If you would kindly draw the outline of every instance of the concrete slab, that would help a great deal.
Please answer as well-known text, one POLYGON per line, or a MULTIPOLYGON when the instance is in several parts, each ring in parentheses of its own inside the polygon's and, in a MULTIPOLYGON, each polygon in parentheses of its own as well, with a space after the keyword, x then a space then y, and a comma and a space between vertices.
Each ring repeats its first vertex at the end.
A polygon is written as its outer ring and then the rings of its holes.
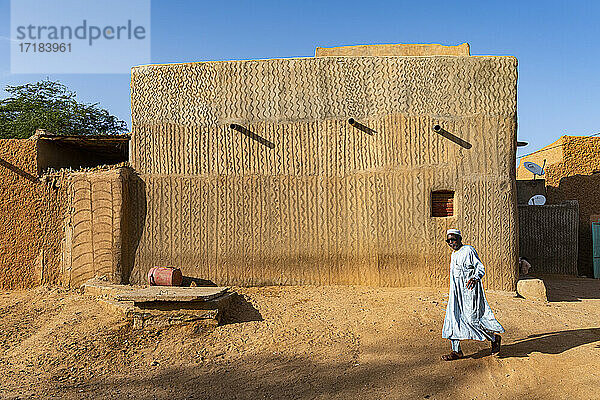
POLYGON ((135 313, 138 309, 135 307, 133 302, 122 302, 114 300, 101 298, 97 300, 104 308, 108 312, 121 316, 128 317, 132 317, 133 313, 135 313))
POLYGON ((176 287, 153 286, 121 293, 115 296, 116 299, 122 301, 133 301, 137 303, 162 302, 181 302, 204 301, 211 301, 225 294, 229 289, 229 287, 176 287))
POLYGON ((142 308, 134 305, 134 301, 120 301, 100 298, 99 301, 104 307, 106 311, 131 320, 133 329, 156 328, 163 328, 176 325, 201 322, 205 326, 216 326, 219 322, 222 316, 224 308, 228 305, 230 294, 227 294, 215 300, 203 303, 210 306, 203 309, 190 309, 164 308, 160 309, 148 308, 142 308))
POLYGON ((155 328, 162 328, 174 325, 193 323, 209 326, 217 325, 223 314, 228 309, 233 294, 229 291, 229 287, 171 287, 157 286, 145 287, 113 284, 101 279, 91 279, 81 286, 85 294, 96 296, 106 311, 126 318, 132 321, 134 329, 155 328))

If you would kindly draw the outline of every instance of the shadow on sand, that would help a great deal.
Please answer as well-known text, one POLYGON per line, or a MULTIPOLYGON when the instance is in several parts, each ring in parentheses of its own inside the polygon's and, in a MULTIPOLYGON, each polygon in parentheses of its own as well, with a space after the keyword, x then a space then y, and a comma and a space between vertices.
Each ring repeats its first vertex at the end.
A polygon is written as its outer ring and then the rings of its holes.
MULTIPOLYGON (((521 357, 526 357, 534 352, 538 352, 546 354, 559 354, 576 347, 600 341, 600 328, 588 328, 584 329, 569 330, 531 335, 524 339, 516 342, 502 345, 500 353, 498 355, 499 358, 521 357)), ((489 348, 478 351, 469 357, 476 359, 488 356, 492 353, 489 348)))
POLYGON ((243 295, 237 293, 233 293, 230 305, 228 308, 221 321, 221 325, 225 325, 255 321, 263 321, 263 318, 259 310, 243 295))
POLYGON ((547 275, 539 275, 538 277, 543 280, 546 287, 548 301, 553 302, 577 302, 582 300, 580 299, 600 299, 600 280, 598 279, 569 277, 565 276, 547 275))
POLYGON ((186 287, 196 286, 199 287, 217 287, 217 285, 212 281, 205 279, 198 278, 184 275, 183 278, 181 286, 186 287))

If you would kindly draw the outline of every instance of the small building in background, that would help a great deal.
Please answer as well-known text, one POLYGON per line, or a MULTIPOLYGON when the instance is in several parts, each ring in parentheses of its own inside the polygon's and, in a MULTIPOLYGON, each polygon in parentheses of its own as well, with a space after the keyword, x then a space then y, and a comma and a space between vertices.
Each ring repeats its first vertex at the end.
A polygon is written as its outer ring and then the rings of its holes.
POLYGON ((517 186, 525 197, 525 190, 537 184, 526 183, 533 178, 533 174, 523 167, 524 162, 529 161, 545 167, 545 184, 547 204, 554 205, 560 204, 570 200, 577 200, 579 211, 578 242, 578 275, 590 277, 594 276, 594 248, 598 252, 600 248, 600 243, 594 242, 592 228, 593 221, 600 213, 600 137, 574 136, 562 136, 559 140, 528 156, 521 158, 517 171, 517 186))
POLYGON ((115 208, 113 202, 99 201, 106 189, 106 185, 97 183, 98 179, 93 182, 98 188, 94 199, 83 194, 90 193, 92 180, 84 182, 82 176, 71 171, 92 170, 102 166, 104 171, 95 174, 110 175, 107 170, 128 160, 129 135, 93 136, 61 136, 39 131, 29 139, 0 139, 0 289, 21 289, 43 284, 54 284, 71 278, 70 261, 74 252, 75 263, 95 262, 98 268, 107 263, 99 257, 93 259, 89 254, 105 252, 104 259, 112 260, 113 247, 115 243, 112 227, 106 227, 119 219, 113 217, 115 208), (72 225, 74 218, 81 221, 76 232, 84 237, 95 235, 95 249, 80 247, 71 251, 72 225), (106 217, 99 217, 98 213, 85 212, 85 206, 89 206, 93 201, 100 204, 106 217), (90 219, 98 221, 97 225, 111 232, 104 234, 91 231, 90 219), (74 208, 74 199, 84 198, 74 208), (74 210, 84 210, 72 218, 74 210))

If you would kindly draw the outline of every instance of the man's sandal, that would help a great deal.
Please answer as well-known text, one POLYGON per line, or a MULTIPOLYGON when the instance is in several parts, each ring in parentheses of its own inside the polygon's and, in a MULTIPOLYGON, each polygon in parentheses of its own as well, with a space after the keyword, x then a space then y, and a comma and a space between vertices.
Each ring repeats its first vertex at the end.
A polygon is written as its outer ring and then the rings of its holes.
POLYGON ((441 359, 445 361, 450 361, 457 360, 464 357, 462 351, 458 352, 452 351, 450 353, 445 355, 441 356, 441 359))
POLYGON ((494 338, 495 339, 492 343, 491 348, 491 353, 494 354, 499 353, 501 344, 501 336, 496 334, 494 338))

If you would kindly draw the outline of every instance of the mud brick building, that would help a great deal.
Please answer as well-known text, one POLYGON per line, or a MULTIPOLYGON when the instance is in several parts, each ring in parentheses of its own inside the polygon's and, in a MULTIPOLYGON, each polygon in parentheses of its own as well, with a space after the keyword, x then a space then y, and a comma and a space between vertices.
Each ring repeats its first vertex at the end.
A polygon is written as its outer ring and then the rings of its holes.
POLYGON ((449 254, 444 238, 446 228, 457 227, 463 231, 466 243, 474 244, 487 268, 486 287, 514 291, 517 274, 517 215, 515 181, 517 60, 512 57, 476 56, 336 56, 335 51, 327 57, 193 63, 139 66, 132 69, 132 111, 133 125, 130 160, 143 188, 132 194, 142 225, 135 243, 128 245, 136 250, 130 280, 139 284, 152 265, 180 265, 185 275, 204 278, 221 285, 344 284, 395 286, 446 286, 449 254))
POLYGON ((289 284, 402 286, 447 286, 449 250, 444 240, 446 228, 460 227, 467 243, 474 244, 487 268, 486 288, 515 290, 518 252, 515 168, 517 61, 513 57, 469 56, 467 44, 450 48, 437 45, 388 47, 319 49, 315 58, 210 62, 139 66, 131 71, 133 129, 126 166, 128 137, 97 139, 39 137, 23 146, 29 158, 16 154, 6 140, 1 155, 7 164, 0 174, 5 181, 2 211, 8 216, 14 208, 19 216, 41 222, 25 227, 4 219, 5 230, 27 238, 24 250, 6 234, 3 244, 24 257, 1 260, 0 277, 11 287, 27 287, 47 280, 74 287, 99 274, 116 283, 144 283, 147 270, 156 265, 180 266, 186 276, 225 285, 282 285, 289 284), (58 176, 46 171, 63 168, 58 176), (24 201, 23 192, 34 197, 24 201))
POLYGON ((528 156, 521 158, 517 173, 517 180, 532 179, 532 174, 522 166, 525 161, 535 162, 541 166, 545 164, 545 178, 546 190, 549 204, 558 204, 568 200, 577 200, 579 204, 578 255, 578 274, 593 277, 592 247, 593 243, 592 238, 591 221, 594 216, 600 216, 600 137, 570 136, 562 136, 559 140, 528 156))
POLYGON ((42 284, 54 284, 63 283, 67 286, 75 286, 96 275, 104 275, 112 279, 120 279, 121 252, 120 225, 121 206, 119 177, 126 169, 108 167, 103 170, 83 172, 81 168, 90 168, 106 164, 116 164, 127 160, 128 135, 93 137, 58 136, 49 134, 37 133, 29 139, 0 139, 0 288, 5 289, 27 288, 42 284))
POLYGON ((6 139, 0 141, 0 215, 2 216, 0 234, 0 287, 4 289, 12 289, 35 286, 44 283, 55 283, 58 279, 59 271, 62 234, 62 216, 64 212, 65 197, 63 193, 52 188, 38 180, 37 157, 37 141, 33 140, 6 139))

